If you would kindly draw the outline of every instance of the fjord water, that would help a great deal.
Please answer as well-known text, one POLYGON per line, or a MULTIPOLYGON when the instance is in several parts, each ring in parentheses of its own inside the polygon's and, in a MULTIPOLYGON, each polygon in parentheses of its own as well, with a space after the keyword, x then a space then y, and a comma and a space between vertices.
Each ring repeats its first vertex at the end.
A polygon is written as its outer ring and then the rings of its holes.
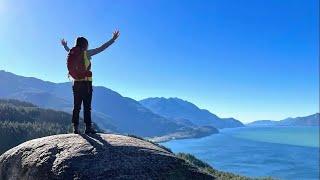
POLYGON ((216 169, 253 177, 264 176, 269 176, 281 179, 287 179, 308 180, 319 179, 319 127, 246 127, 244 128, 239 128, 222 130, 221 133, 198 139, 193 139, 175 140, 163 143, 162 144, 170 148, 175 152, 184 152, 192 154, 211 165, 216 169))

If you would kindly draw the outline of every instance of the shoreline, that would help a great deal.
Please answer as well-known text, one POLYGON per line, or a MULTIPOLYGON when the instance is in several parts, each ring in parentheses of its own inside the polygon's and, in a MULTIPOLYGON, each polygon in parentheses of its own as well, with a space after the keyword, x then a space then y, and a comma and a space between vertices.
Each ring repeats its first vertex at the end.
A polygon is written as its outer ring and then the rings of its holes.
POLYGON ((193 135, 179 134, 175 133, 167 135, 154 137, 150 138, 146 138, 146 139, 155 143, 162 143, 167 142, 173 140, 191 139, 196 139, 205 137, 210 136, 215 134, 219 134, 221 132, 214 132, 214 133, 199 135, 193 135))
POLYGON ((153 142, 158 143, 162 143, 167 142, 173 140, 191 139, 197 139, 210 136, 216 134, 220 134, 222 131, 227 130, 233 130, 243 128, 247 128, 247 126, 243 126, 245 127, 235 127, 229 128, 217 129, 219 130, 218 132, 214 132, 206 134, 191 134, 193 135, 187 134, 183 134, 173 133, 168 135, 153 137, 147 137, 145 138, 153 142))

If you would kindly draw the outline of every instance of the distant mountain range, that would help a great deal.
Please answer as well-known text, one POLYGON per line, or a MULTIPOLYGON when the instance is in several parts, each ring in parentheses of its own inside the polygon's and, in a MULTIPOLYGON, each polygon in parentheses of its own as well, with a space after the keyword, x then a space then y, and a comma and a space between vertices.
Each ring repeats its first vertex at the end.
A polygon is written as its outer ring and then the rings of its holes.
MULTIPOLYGON (((133 134, 145 137, 156 137, 161 140, 165 139, 195 137, 199 137, 208 135, 219 132, 216 128, 231 128, 244 126, 241 122, 233 118, 221 118, 212 113, 207 110, 199 108, 190 102, 177 98, 147 98, 139 102, 133 99, 122 96, 116 92, 104 87, 98 86, 93 87, 93 102, 92 106, 93 110, 92 116, 95 123, 102 129, 106 131, 128 134, 133 134), (167 138, 160 138, 162 136, 167 138)), ((0 71, 0 98, 15 99, 30 102, 42 108, 49 108, 63 111, 71 113, 73 104, 71 82, 63 83, 54 83, 31 77, 25 77, 1 70, 0 71)), ((313 120, 320 116, 317 114, 309 117, 293 118, 284 120, 280 123, 275 121, 260 121, 248 124, 248 126, 263 124, 288 125, 313 125, 318 123, 313 120)))
MULTIPOLYGON (((180 137, 197 136, 202 136, 219 132, 213 127, 203 127, 193 124, 186 124, 186 122, 176 121, 166 118, 153 112, 133 99, 121 96, 121 95, 105 87, 98 86, 93 88, 93 101, 92 105, 93 111, 93 120, 102 130, 128 134, 133 134, 146 137, 165 136, 172 134, 176 135, 180 133, 184 135, 180 137)), ((0 82, 1 86, 0 91, 0 98, 5 98, 16 99, 29 102, 43 108, 50 108, 67 112, 72 112, 73 101, 71 83, 54 83, 31 77, 25 77, 1 70, 0 73, 0 82)))
POLYGON ((176 120, 174 121, 181 122, 187 124, 193 124, 202 126, 206 125, 213 126, 219 128, 227 128, 242 127, 244 126, 240 121, 233 118, 220 118, 207 110, 198 108, 198 107, 190 102, 177 98, 161 98, 155 97, 157 98, 149 98, 141 100, 140 103, 151 110, 153 112, 166 118, 176 120))
POLYGON ((253 123, 248 123, 247 126, 319 126, 319 113, 315 113, 315 114, 303 117, 289 118, 284 119, 279 121, 269 120, 260 120, 252 122, 253 123))

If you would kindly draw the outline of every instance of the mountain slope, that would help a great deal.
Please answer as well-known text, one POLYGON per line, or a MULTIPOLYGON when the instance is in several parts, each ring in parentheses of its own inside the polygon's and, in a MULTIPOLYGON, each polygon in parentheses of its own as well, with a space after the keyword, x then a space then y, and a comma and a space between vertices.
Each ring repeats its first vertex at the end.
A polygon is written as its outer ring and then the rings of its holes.
POLYGON ((274 126, 276 125, 278 121, 266 120, 259 120, 246 124, 246 126, 274 126))
POLYGON ((303 117, 289 118, 287 118, 283 120, 278 121, 266 120, 260 120, 249 123, 247 126, 319 126, 319 113, 315 113, 315 114, 303 117))
POLYGON ((197 125, 211 125, 218 128, 224 128, 241 127, 244 125, 239 121, 232 118, 220 118, 207 110, 198 108, 197 106, 187 101, 177 98, 148 98, 140 101, 141 104, 148 108, 155 113, 171 119, 184 119, 188 120, 197 125))
MULTIPOLYGON (((71 115, 65 112, 60 111, 56 111, 49 109, 43 109, 36 106, 30 103, 18 101, 19 100, 6 100, 0 99, 0 154, 6 150, 19 144, 27 140, 50 135, 65 133, 71 132, 71 125, 70 121, 71 119, 71 115)), ((85 128, 81 125, 80 128, 82 132, 85 128)), ((94 123, 94 126, 97 130, 97 127, 94 123)))
MULTIPOLYGON (((107 88, 98 86, 99 87, 93 87, 92 116, 95 123, 104 130, 123 133, 133 134, 146 137, 161 136, 188 130, 185 125, 174 122, 154 113, 140 104, 140 103, 130 98, 124 97, 117 93, 107 88)), ((6 85, 1 87, 0 92, 0 98, 12 98, 30 102, 45 108, 51 108, 68 112, 72 112, 73 99, 71 83, 53 83, 30 77, 19 76, 9 72, 4 71, 0 71, 0 84, 6 85)))
MULTIPOLYGON (((150 136, 163 135, 174 132, 182 126, 153 113, 149 110, 145 108, 138 102, 132 99, 124 97, 117 93, 109 89, 102 87, 93 87, 93 97, 92 108, 94 109, 93 114, 94 120, 100 127, 123 133, 135 134, 143 136, 150 136)), ((0 83, 8 85, 9 86, 3 86, 0 90, 0 98, 12 98, 31 102, 41 107, 50 108, 71 112, 73 101, 71 83, 53 83, 34 78, 20 76, 4 71, 0 71, 0 83)))

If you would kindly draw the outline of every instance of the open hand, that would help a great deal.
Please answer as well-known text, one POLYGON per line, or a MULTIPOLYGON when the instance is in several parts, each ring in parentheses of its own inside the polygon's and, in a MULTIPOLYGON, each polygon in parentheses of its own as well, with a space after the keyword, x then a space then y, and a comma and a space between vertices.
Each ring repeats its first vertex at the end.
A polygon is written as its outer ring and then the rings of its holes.
POLYGON ((119 30, 117 30, 113 32, 113 35, 112 40, 116 40, 119 36, 120 34, 119 30))
POLYGON ((66 42, 63 38, 61 41, 61 43, 63 46, 67 46, 67 40, 66 42))

